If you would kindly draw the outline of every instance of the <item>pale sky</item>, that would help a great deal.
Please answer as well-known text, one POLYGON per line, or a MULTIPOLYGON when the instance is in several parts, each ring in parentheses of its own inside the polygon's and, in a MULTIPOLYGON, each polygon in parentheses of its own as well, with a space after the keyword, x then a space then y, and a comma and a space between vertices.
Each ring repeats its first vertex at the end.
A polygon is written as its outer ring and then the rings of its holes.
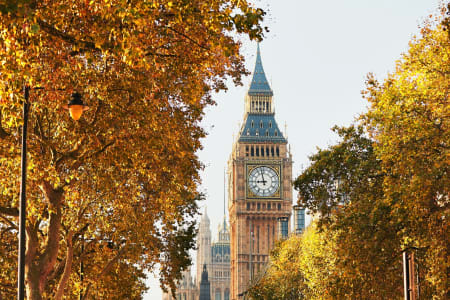
MULTIPOLYGON (((302 167, 308 166, 308 156, 316 152, 317 147, 324 148, 336 142, 336 137, 329 129, 335 125, 347 126, 368 108, 361 96, 366 74, 372 71, 380 80, 394 70, 395 63, 407 49, 409 40, 418 32, 418 27, 427 16, 437 11, 440 0, 328 0, 314 1, 292 0, 257 0, 251 2, 269 12, 264 25, 269 27, 270 31, 260 46, 264 70, 274 93, 275 117, 282 132, 287 124, 287 136, 293 156, 293 178, 299 175, 302 167)), ((199 205, 203 209, 206 204, 211 223, 212 236, 216 237, 218 224, 223 218, 223 172, 230 154, 234 136, 238 135, 239 125, 243 121, 244 99, 251 77, 244 79, 244 86, 235 87, 230 83, 228 92, 215 95, 217 105, 208 109, 203 124, 209 135, 203 141, 204 149, 198 155, 206 167, 202 174, 202 190, 208 198, 199 205)), ((256 43, 243 40, 243 49, 247 68, 253 72, 256 54, 256 43)), ((163 297, 157 279, 150 273, 148 282, 150 289, 144 300, 158 300, 163 297)))

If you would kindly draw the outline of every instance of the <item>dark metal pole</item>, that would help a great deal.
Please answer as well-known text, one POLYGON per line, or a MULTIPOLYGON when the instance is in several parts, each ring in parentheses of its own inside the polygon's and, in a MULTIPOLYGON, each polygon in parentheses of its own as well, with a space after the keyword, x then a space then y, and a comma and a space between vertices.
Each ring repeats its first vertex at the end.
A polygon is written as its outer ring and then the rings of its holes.
POLYGON ((83 298, 83 289, 84 271, 83 259, 84 249, 84 238, 83 238, 81 246, 80 264, 80 289, 79 300, 82 300, 83 298))
POLYGON ((22 142, 21 165, 21 177, 20 198, 19 221, 19 244, 18 267, 18 300, 21 300, 25 299, 25 261, 26 239, 25 222, 26 224, 26 185, 27 163, 27 129, 29 106, 29 87, 25 85, 24 90, 23 118, 22 137, 22 142))
POLYGON ((411 289, 410 282, 410 261, 409 263, 410 258, 407 250, 406 249, 403 253, 403 259, 404 279, 404 299, 407 300, 411 300, 410 293, 411 289))

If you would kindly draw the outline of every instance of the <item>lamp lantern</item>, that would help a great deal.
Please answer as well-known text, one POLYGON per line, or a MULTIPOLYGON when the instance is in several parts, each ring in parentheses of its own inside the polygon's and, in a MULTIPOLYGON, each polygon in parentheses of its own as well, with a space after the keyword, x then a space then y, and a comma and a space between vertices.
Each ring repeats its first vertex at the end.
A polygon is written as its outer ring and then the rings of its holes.
POLYGON ((68 110, 69 110, 69 113, 72 119, 77 120, 75 121, 79 120, 83 112, 89 109, 89 107, 83 103, 82 98, 80 93, 76 92, 71 95, 71 99, 69 103, 63 107, 68 110))

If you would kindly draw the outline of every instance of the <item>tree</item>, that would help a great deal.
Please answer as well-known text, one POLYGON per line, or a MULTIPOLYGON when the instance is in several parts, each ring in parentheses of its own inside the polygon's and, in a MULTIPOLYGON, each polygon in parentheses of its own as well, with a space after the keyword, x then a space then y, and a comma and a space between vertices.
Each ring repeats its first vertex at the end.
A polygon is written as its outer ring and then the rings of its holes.
POLYGON ((279 241, 272 250, 270 254, 270 259, 268 265, 256 276, 248 290, 249 299, 298 299, 302 294, 304 287, 304 282, 303 275, 299 266, 299 259, 301 259, 303 253, 301 247, 300 236, 294 236, 284 241, 279 241))
POLYGON ((279 242, 271 252, 268 267, 252 284, 248 291, 250 299, 310 299, 314 300, 333 299, 332 295, 336 282, 336 256, 332 254, 335 252, 336 246, 332 231, 318 230, 317 224, 313 222, 302 235, 292 235, 287 240, 279 242))
POLYGON ((425 23, 421 30, 421 35, 412 40, 408 51, 397 64, 396 70, 380 83, 370 74, 368 78, 366 90, 364 94, 370 105, 369 110, 365 117, 367 128, 374 140, 377 156, 382 162, 382 168, 386 175, 384 180, 385 202, 394 207, 391 215, 402 223, 404 227, 397 233, 404 247, 415 247, 423 249, 419 264, 424 273, 422 279, 424 285, 422 289, 437 299, 445 299, 448 295, 448 271, 450 267, 448 259, 449 247, 448 241, 450 204, 449 197, 449 147, 450 133, 449 128, 450 108, 449 104, 450 76, 450 35, 445 30, 448 25, 448 17, 442 21, 445 10, 443 6, 442 15, 425 23))
POLYGON ((26 262, 26 284, 28 299, 57 298, 82 293, 86 299, 92 290, 109 299, 124 292, 120 278, 130 279, 133 284, 130 298, 138 298, 144 289, 142 282, 143 272, 160 265, 161 285, 171 285, 189 263, 188 250, 194 246, 197 188, 201 166, 195 152, 201 148, 200 140, 205 134, 199 124, 206 106, 213 104, 210 92, 224 89, 228 76, 238 83, 245 71, 236 32, 260 40, 264 29, 259 25, 265 13, 243 1, 61 1, 40 2, 25 0, 0 3, 0 204, 0 230, 3 238, 0 247, 1 297, 9 298, 14 292, 18 204, 20 140, 22 89, 25 84, 32 88, 29 139, 27 239, 26 262), (91 110, 78 122, 72 121, 59 110, 71 91, 82 91, 91 110), (84 275, 75 271, 80 264, 84 264, 84 275))
POLYGON ((316 215, 319 230, 325 231, 319 238, 333 241, 332 249, 328 254, 328 259, 332 262, 333 274, 327 278, 326 282, 330 282, 330 286, 323 287, 323 282, 317 285, 333 299, 378 299, 382 298, 397 299, 401 294, 402 279, 400 242, 395 234, 403 225, 390 216, 393 207, 383 201, 383 180, 385 175, 382 171, 380 163, 375 154, 372 140, 365 136, 362 126, 346 128, 334 128, 342 140, 337 144, 318 152, 310 157, 311 165, 295 180, 294 185, 299 192, 300 198, 299 204, 304 206, 316 215))
POLYGON ((274 299, 289 290, 293 299, 403 299, 402 250, 415 248, 421 299, 448 299, 448 271, 450 267, 448 259, 449 206, 449 115, 448 97, 450 86, 450 37, 444 29, 448 27, 448 19, 442 20, 442 15, 425 23, 421 31, 421 36, 412 40, 409 50, 397 64, 396 71, 380 84, 372 75, 368 75, 367 88, 363 93, 370 105, 359 126, 332 129, 341 137, 337 144, 318 151, 310 157, 311 165, 295 180, 294 185, 299 193, 299 204, 313 213, 315 221, 302 237, 293 237, 281 244, 272 254, 269 269, 252 288, 250 294, 256 299, 274 299))

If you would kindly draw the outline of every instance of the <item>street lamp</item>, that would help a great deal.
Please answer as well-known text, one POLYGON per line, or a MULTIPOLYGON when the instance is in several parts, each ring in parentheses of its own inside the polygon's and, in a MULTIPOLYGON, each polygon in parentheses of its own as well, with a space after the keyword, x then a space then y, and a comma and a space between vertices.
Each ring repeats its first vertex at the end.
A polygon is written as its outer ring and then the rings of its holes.
POLYGON ((66 105, 63 106, 64 109, 69 110, 69 113, 71 117, 75 120, 79 120, 83 112, 89 109, 89 107, 85 105, 84 104, 82 100, 81 94, 77 92, 76 92, 72 94, 70 102, 66 105))
MULTIPOLYGON (((26 178, 27 172, 26 168, 27 162, 27 131, 29 107, 30 107, 29 98, 30 87, 25 84, 24 91, 23 116, 21 160, 21 176, 20 197, 19 220, 19 244, 18 267, 18 300, 22 300, 25 299, 25 261, 26 239, 25 229, 26 221, 26 178)), ((89 108, 83 104, 80 93, 73 93, 72 98, 68 105, 66 106, 71 116, 75 120, 79 120, 82 114, 82 112, 89 108)), ((33 89, 43 89, 39 87, 33 89)))

